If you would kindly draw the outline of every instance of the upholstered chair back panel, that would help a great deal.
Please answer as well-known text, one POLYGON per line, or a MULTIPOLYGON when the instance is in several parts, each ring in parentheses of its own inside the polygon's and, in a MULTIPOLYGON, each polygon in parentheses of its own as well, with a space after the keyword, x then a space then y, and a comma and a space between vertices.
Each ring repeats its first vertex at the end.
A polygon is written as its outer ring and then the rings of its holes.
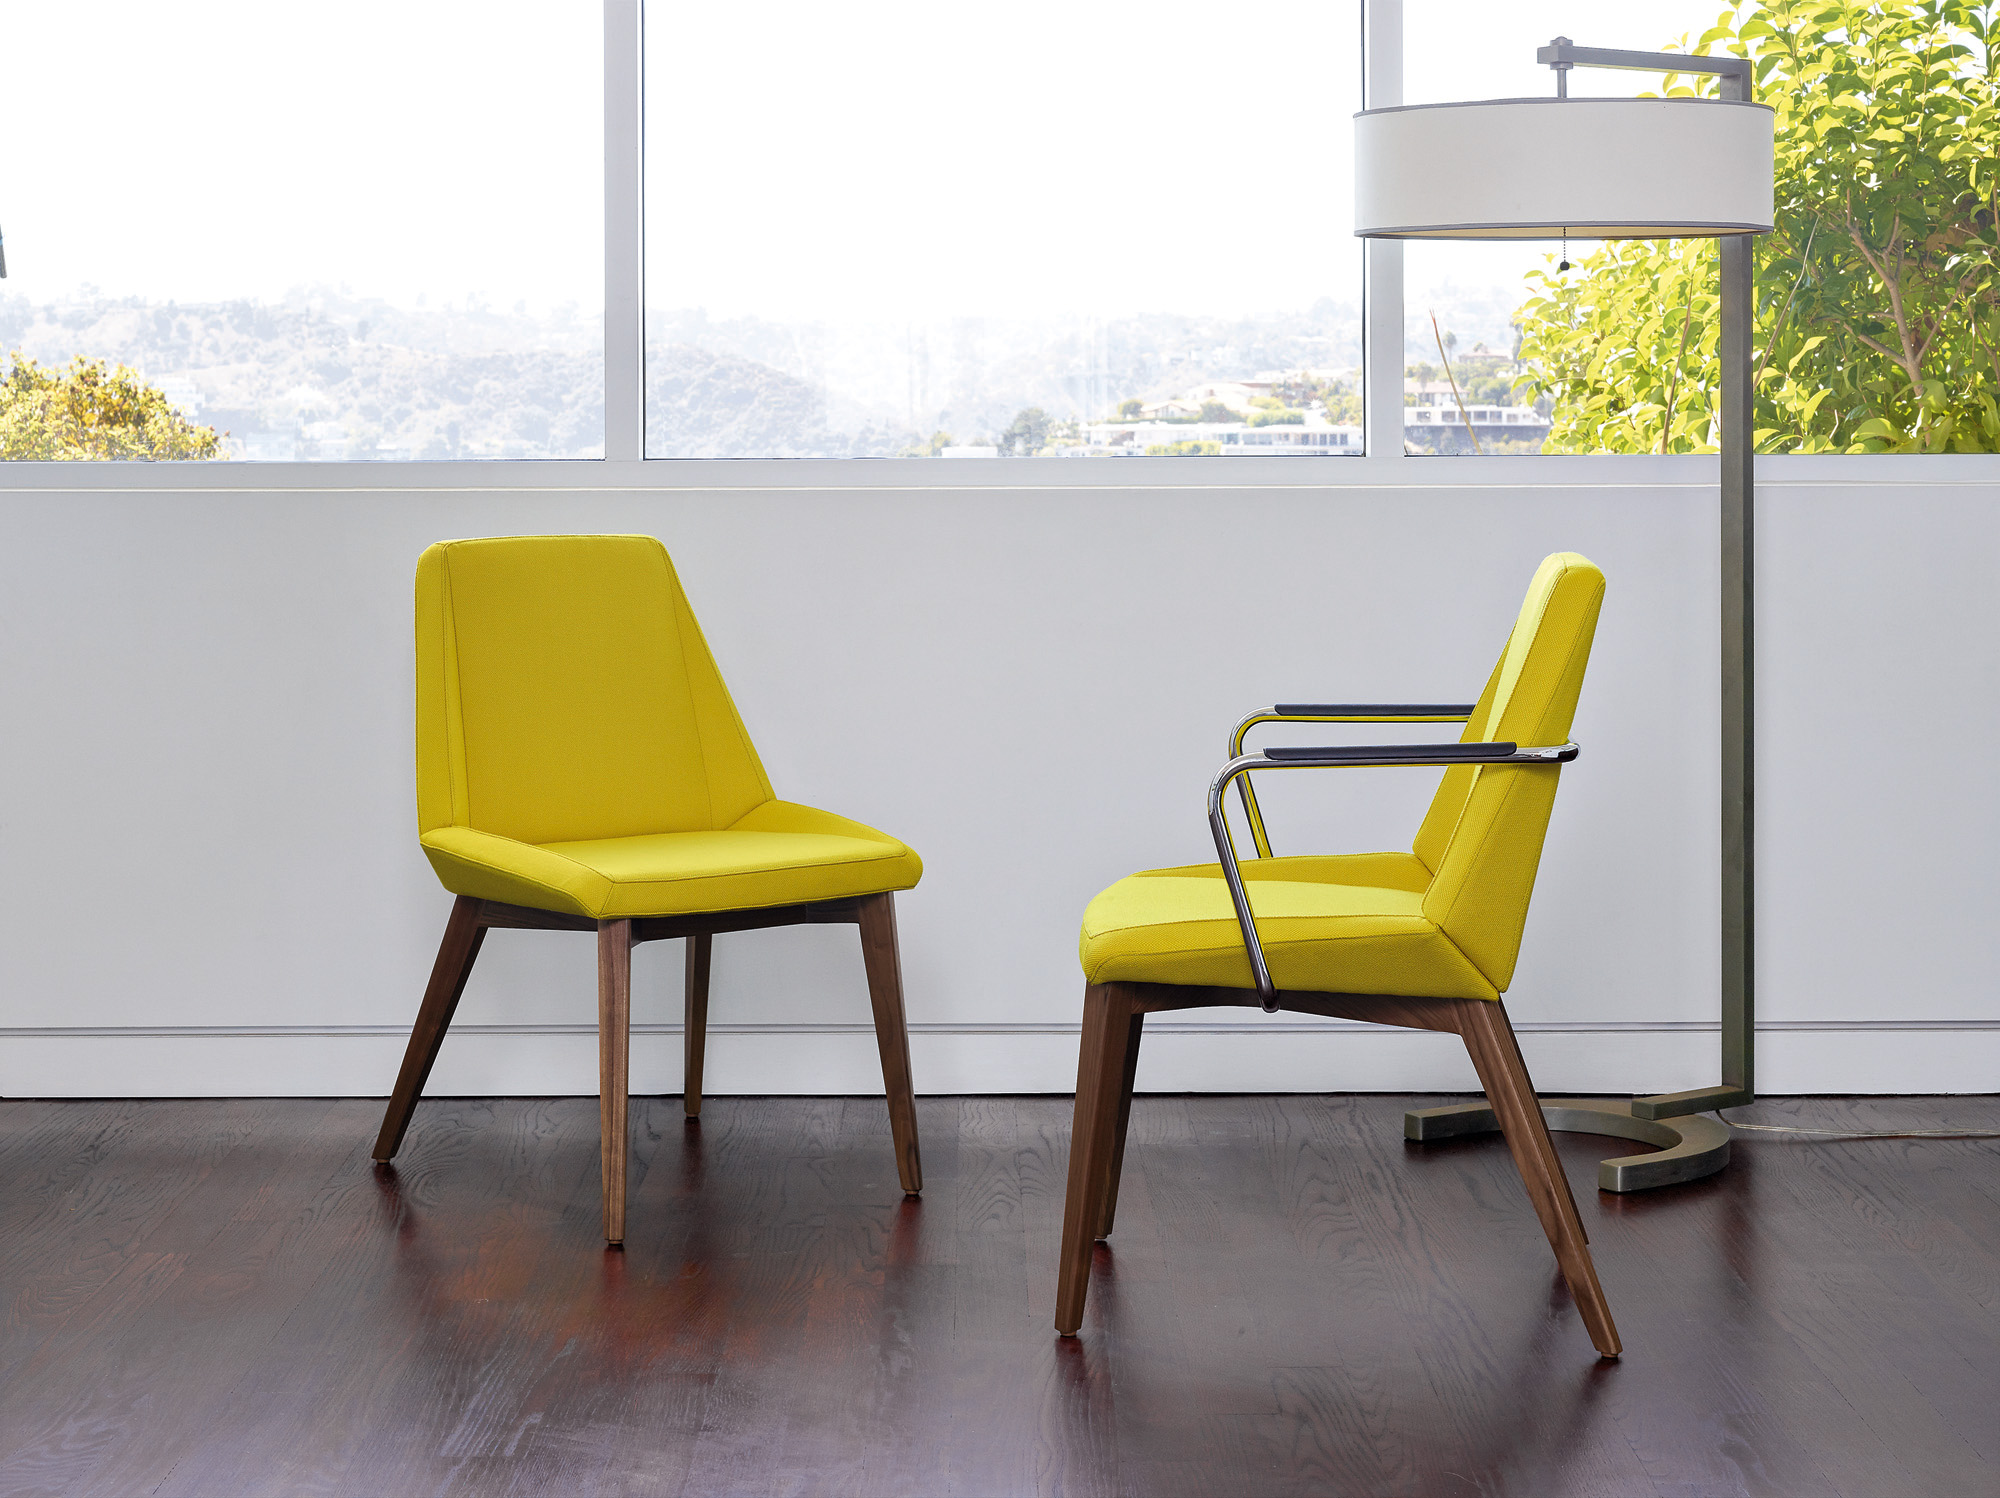
MULTIPOLYGON (((1450 771, 1438 797, 1444 802, 1452 775, 1466 774, 1468 784, 1448 839, 1438 852, 1434 880, 1424 899, 1424 912, 1503 993, 1510 984, 1560 770, 1557 766, 1483 766, 1450 771)), ((1557 745, 1568 738, 1604 593, 1603 573, 1575 552, 1549 556, 1537 572, 1487 692, 1465 735, 1466 740, 1511 741, 1527 746, 1557 745)), ((1422 858, 1424 833, 1432 830, 1428 818, 1417 851, 1422 858)))
POLYGON ((725 687, 662 544, 644 536, 563 536, 444 542, 422 554, 417 581, 419 830, 458 824, 531 844, 725 828, 773 794, 725 687))
MULTIPOLYGON (((1414 853, 1434 875, 1441 863, 1455 827, 1470 795, 1478 766, 1454 766, 1446 770, 1413 845, 1414 853)), ((1491 711, 1505 659, 1505 651, 1496 663, 1461 736, 1460 742, 1479 742, 1485 739, 1484 728, 1491 711)))

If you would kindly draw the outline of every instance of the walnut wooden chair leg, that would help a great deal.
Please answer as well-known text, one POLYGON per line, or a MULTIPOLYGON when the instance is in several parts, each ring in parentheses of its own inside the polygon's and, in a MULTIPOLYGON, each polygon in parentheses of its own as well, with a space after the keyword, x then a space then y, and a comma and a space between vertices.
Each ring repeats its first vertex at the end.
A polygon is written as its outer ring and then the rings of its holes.
POLYGON ((1589 1250, 1585 1232, 1504 1007, 1498 1002, 1467 1000, 1460 1013, 1461 1030, 1482 1085, 1595 1348, 1606 1358, 1619 1356, 1621 1344, 1589 1250))
POLYGON ((1111 1160, 1095 1228, 1095 1239, 1102 1240, 1111 1236, 1120 1185, 1136 1071, 1145 1015, 1143 1011, 1135 1011, 1131 1016, 1112 1144, 1111 1160))
POLYGON ((1130 990, 1123 984, 1092 985, 1086 990, 1063 1230, 1055 1325, 1060 1335, 1073 1337, 1082 1324, 1095 1231, 1105 1212, 1105 1196, 1112 1172, 1123 1078, 1127 1075, 1127 1055, 1137 1035, 1130 990))
POLYGON ((699 932, 686 938, 684 985, 684 1108, 687 1119, 699 1118, 702 1098, 709 983, 712 953, 712 934, 699 932))
POLYGON ((374 1160, 386 1162, 394 1157, 404 1140, 415 1106, 434 1063, 485 936, 485 929, 477 924, 478 900, 460 895, 454 903, 373 1153, 374 1160))
POLYGON ((900 1185, 906 1194, 915 1195, 922 1191, 922 1177, 893 896, 887 892, 863 901, 859 914, 860 936, 883 1072, 900 1185))
POLYGON ((624 1237, 629 1141, 628 1125, 630 992, 632 925, 630 920, 600 921, 598 937, 601 1162, 605 1238, 610 1244, 621 1245, 624 1237))

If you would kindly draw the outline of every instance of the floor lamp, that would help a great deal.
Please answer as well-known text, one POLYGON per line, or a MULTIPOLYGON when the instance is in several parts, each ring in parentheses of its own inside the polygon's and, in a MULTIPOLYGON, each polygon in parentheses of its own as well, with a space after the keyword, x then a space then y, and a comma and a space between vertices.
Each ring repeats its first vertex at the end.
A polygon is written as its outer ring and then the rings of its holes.
MULTIPOLYGON (((1773 227, 1773 111, 1751 101, 1752 71, 1748 59, 1584 48, 1560 36, 1536 55, 1556 72, 1556 96, 1363 110, 1356 118, 1356 234, 1366 238, 1495 240, 1713 238, 1720 240, 1721 729, 1722 806, 1721 933, 1722 963, 1721 1085, 1625 1102, 1554 1098, 1543 1104, 1551 1127, 1628 1138, 1660 1146, 1659 1152, 1603 1161, 1598 1185, 1613 1192, 1643 1189, 1710 1175, 1728 1163, 1729 1129, 1700 1112, 1749 1102, 1754 1097, 1752 595, 1753 485, 1753 236, 1773 227), (1577 66, 1720 76, 1721 98, 1569 98, 1568 73, 1577 66)), ((1425 1141, 1497 1128, 1484 1104, 1415 1111, 1406 1116, 1406 1137, 1425 1141)))

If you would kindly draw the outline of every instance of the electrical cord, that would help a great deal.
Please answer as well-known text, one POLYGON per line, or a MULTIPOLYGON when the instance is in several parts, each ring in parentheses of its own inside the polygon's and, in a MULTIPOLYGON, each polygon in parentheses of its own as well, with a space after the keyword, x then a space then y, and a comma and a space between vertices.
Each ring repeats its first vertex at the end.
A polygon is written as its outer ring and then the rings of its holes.
POLYGON ((2000 1139, 2000 1131, 1938 1130, 1904 1130, 1848 1131, 1738 1122, 1727 1118, 1722 1109, 1713 1110, 1716 1117, 1733 1129, 1817 1136, 1822 1138, 1853 1139, 1933 1138, 1942 1139, 2000 1139))

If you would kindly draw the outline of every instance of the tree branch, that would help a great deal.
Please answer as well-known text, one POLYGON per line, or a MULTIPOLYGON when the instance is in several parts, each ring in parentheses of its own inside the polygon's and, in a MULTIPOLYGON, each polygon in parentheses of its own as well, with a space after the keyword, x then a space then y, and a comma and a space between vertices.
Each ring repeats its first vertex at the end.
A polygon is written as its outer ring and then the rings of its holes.
POLYGON ((1442 337, 1434 310, 1430 314, 1441 360, 1468 436, 1472 442, 1475 454, 1483 455, 1467 409, 1458 388, 1442 341, 1442 337))
POLYGON ((1910 327, 1902 302, 1900 282, 1901 260, 1901 237, 1900 214, 1892 222, 1889 248, 1879 259, 1869 246, 1853 216, 1850 200, 1847 206, 1846 228, 1851 240, 1884 285, 1902 349, 1900 353, 1892 351, 1856 330, 1856 338, 1887 357, 1905 373, 1920 404, 1919 419, 1920 423, 1923 386, 1920 350, 1912 355, 1910 327))
POLYGON ((1687 292, 1684 305, 1683 327, 1664 410, 1661 451, 1664 456, 1669 450, 1672 424, 1679 376, 1685 357, 1692 321, 1693 278, 1689 276, 1687 284, 1687 292))
POLYGON ((1805 245, 1801 253, 1801 269, 1794 281, 1778 319, 1774 324, 1765 348, 1753 374, 1751 387, 1753 401, 1761 374, 1768 363, 1778 337, 1784 326, 1797 291, 1803 280, 1808 268, 1808 259, 1820 221, 1815 217, 1805 245))

